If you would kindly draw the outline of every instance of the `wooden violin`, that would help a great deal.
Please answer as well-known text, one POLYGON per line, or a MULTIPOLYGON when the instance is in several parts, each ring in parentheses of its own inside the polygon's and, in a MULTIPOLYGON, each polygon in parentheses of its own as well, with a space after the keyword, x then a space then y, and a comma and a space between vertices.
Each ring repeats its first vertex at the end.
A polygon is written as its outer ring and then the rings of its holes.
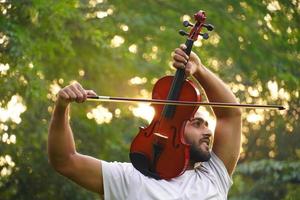
MULTIPOLYGON (((145 175, 158 179, 170 179, 180 175, 186 170, 189 162, 189 157, 190 145, 184 141, 184 133, 186 122, 192 118, 199 107, 198 105, 190 106, 168 105, 162 105, 154 104, 155 115, 149 126, 145 128, 141 127, 137 135, 132 142, 130 149, 130 160, 135 168, 145 175)), ((152 92, 152 98, 160 100, 183 101, 199 102, 201 98, 199 91, 192 81, 186 79, 185 70, 183 69, 177 69, 175 76, 166 76, 158 80, 154 86, 152 92)), ((191 52, 193 44, 198 38, 199 34, 205 38, 209 35, 200 33, 202 27, 206 27, 209 31, 213 29, 212 25, 205 24, 205 12, 199 11, 193 16, 196 22, 194 26, 188 22, 184 22, 184 25, 193 27, 190 33, 188 34, 183 31, 179 31, 181 35, 187 35, 186 46, 185 53, 189 56, 191 52)))

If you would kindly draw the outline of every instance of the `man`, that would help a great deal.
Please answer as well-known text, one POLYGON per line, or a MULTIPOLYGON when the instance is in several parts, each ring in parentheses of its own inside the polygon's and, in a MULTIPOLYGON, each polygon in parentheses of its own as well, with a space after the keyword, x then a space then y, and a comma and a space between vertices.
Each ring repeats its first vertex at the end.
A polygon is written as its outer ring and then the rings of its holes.
MULTIPOLYGON (((80 84, 74 83, 60 90, 58 94, 58 99, 53 114, 49 130, 48 150, 50 163, 61 174, 67 177, 83 187, 87 189, 104 195, 105 199, 115 199, 119 200, 124 199, 195 199, 226 199, 229 189, 232 184, 231 176, 235 168, 239 156, 241 140, 241 111, 237 108, 213 108, 214 113, 217 121, 214 136, 212 151, 210 151, 212 132, 208 129, 208 125, 205 119, 199 112, 186 124, 184 137, 186 141, 191 144, 191 155, 190 164, 187 171, 180 176, 169 180, 157 180, 145 176, 138 171, 129 163, 123 163, 115 162, 111 163, 80 154, 76 152, 72 131, 70 127, 68 119, 69 109, 69 104, 74 101, 80 103, 85 101, 88 95, 96 95, 92 90, 84 90, 80 84)), ((192 75, 197 79, 204 89, 210 102, 218 102, 237 103, 234 95, 223 82, 203 65, 197 55, 192 52, 190 58, 184 53, 185 45, 181 45, 180 48, 175 49, 173 59, 173 66, 176 68, 185 68, 186 75, 192 75)))

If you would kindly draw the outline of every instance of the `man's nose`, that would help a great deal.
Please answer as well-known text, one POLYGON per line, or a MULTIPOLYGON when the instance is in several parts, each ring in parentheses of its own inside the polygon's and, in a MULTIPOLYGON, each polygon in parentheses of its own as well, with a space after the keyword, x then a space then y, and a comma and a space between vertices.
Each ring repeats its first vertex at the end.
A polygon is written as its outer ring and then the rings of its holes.
POLYGON ((211 130, 207 128, 207 129, 204 134, 205 136, 210 138, 211 136, 212 138, 212 134, 213 135, 211 130))

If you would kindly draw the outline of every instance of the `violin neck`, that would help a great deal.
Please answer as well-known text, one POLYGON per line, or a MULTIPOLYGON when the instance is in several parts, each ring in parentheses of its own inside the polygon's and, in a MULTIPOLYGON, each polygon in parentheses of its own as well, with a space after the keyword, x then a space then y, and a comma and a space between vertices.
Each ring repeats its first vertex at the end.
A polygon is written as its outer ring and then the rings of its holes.
POLYGON ((190 52, 191 53, 194 41, 193 40, 188 38, 189 39, 187 39, 185 44, 187 48, 184 50, 187 55, 190 56, 190 52))
MULTIPOLYGON (((170 89, 169 92, 167 100, 178 100, 182 86, 186 78, 185 73, 185 69, 177 69, 170 89)), ((174 105, 165 105, 162 113, 163 117, 170 119, 173 117, 176 109, 176 106, 174 105)), ((193 45, 193 43, 194 41, 188 38, 185 44, 188 47, 183 51, 189 56, 191 52, 193 45)))

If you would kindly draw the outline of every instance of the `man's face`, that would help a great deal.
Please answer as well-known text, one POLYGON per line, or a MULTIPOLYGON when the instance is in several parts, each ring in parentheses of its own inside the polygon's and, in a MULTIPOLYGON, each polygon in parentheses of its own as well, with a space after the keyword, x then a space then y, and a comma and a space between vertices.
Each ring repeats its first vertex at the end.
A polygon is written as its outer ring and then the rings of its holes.
POLYGON ((208 129, 208 123, 200 112, 197 112, 194 117, 194 118, 187 122, 185 129, 185 141, 189 144, 191 144, 190 151, 190 160, 195 163, 198 162, 204 162, 209 160, 211 156, 210 153, 210 147, 212 140, 212 133, 210 129, 208 129))

